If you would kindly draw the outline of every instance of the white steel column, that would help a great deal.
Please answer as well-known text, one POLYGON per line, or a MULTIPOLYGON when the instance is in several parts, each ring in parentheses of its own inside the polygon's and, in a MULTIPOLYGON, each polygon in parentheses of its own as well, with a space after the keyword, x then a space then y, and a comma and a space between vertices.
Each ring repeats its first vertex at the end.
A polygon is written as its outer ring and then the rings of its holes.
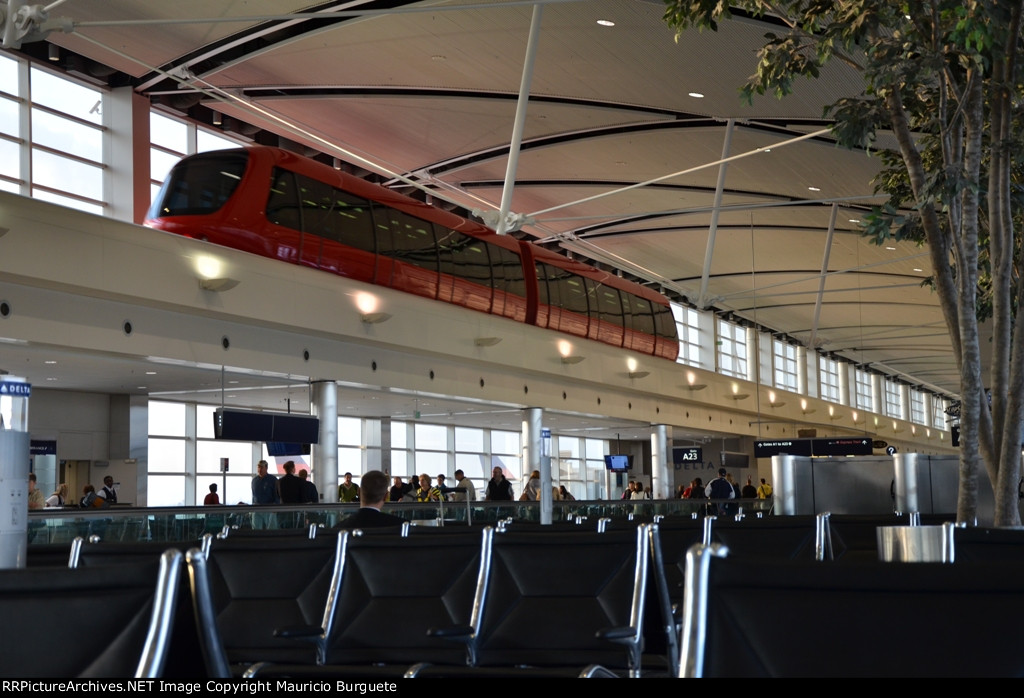
POLYGON ((319 442, 313 449, 316 479, 323 503, 334 503, 338 501, 338 437, 337 386, 334 381, 316 381, 314 385, 314 412, 319 419, 319 442))
POLYGON ((523 431, 522 437, 524 448, 523 460, 524 470, 522 485, 524 488, 533 470, 539 470, 541 474, 540 495, 540 523, 549 525, 552 521, 551 462, 550 456, 545 457, 543 452, 544 444, 542 423, 544 411, 540 408, 528 408, 524 410, 523 431))
POLYGON ((652 466, 651 495, 652 499, 669 499, 674 483, 670 481, 670 453, 669 448, 670 438, 669 433, 670 427, 664 424, 652 425, 651 441, 652 451, 652 466))

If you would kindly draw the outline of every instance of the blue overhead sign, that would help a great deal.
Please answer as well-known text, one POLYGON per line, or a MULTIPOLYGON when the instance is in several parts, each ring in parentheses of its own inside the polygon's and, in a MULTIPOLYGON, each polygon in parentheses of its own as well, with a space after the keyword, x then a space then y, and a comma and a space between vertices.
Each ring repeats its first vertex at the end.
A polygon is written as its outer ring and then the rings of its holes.
POLYGON ((12 396, 29 397, 31 392, 31 385, 23 382, 10 382, 0 381, 0 396, 12 396))

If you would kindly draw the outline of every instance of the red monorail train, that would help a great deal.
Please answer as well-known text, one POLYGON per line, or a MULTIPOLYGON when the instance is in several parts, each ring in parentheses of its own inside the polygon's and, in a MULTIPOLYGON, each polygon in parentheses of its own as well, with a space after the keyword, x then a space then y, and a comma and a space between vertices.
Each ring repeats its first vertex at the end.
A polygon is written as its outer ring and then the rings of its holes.
POLYGON ((486 227, 282 149, 257 146, 198 154, 183 159, 172 170, 147 215, 147 226, 481 311, 674 361, 678 353, 676 327, 667 298, 655 291, 525 242, 499 235, 486 227))

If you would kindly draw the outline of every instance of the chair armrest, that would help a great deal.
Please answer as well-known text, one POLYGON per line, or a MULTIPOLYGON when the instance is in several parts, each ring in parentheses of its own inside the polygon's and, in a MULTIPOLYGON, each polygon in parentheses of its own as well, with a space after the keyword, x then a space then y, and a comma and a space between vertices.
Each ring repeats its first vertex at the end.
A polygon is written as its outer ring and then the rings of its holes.
POLYGON ((469 625, 460 625, 456 626, 449 626, 437 628, 430 628, 427 632, 427 636, 452 640, 457 641, 468 642, 474 633, 474 628, 469 625))
POLYGON ((323 634, 323 628, 319 626, 308 626, 290 626, 274 629, 274 636, 281 638, 306 639, 316 639, 323 634))
POLYGON ((616 627, 608 627, 597 631, 596 637, 618 643, 629 644, 636 641, 637 633, 636 629, 630 626, 620 626, 616 627))

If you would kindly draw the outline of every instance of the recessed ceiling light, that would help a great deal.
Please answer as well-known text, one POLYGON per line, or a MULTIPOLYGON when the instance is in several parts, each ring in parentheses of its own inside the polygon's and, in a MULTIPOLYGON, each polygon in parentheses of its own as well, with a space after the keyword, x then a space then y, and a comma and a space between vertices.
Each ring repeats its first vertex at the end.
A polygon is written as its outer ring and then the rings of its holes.
POLYGON ((854 223, 858 223, 860 222, 859 219, 852 218, 847 220, 849 221, 847 222, 854 223))
POLYGON ((148 375, 157 375, 157 372, 155 371, 146 371, 145 374, 148 375))
POLYGON ((816 192, 821 191, 820 188, 813 186, 809 186, 807 190, 816 192))
POLYGON ((49 381, 54 381, 58 380, 57 378, 53 377, 47 377, 46 380, 49 381))
POLYGON ((693 98, 701 99, 705 97, 706 96, 702 93, 698 92, 689 92, 688 95, 689 96, 693 98))
POLYGON ((609 27, 615 26, 615 22, 610 20, 603 19, 599 19, 596 23, 602 26, 609 27))
POLYGON ((446 56, 441 54, 431 55, 431 60, 436 61, 446 61, 446 56))
POLYGON ((923 269, 921 268, 913 268, 913 271, 918 272, 923 272, 923 269))
POLYGON ((895 247, 891 246, 886 246, 885 249, 891 251, 895 251, 896 249, 895 247))
POLYGON ((43 362, 47 365, 53 365, 57 364, 57 361, 55 360, 47 360, 43 362))

